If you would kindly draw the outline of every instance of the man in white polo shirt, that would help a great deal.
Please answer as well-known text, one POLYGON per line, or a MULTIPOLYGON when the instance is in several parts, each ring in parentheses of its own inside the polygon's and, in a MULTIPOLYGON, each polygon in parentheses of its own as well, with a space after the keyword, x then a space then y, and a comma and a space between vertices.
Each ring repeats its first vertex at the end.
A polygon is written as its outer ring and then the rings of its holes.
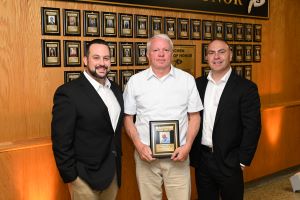
POLYGON ((128 82, 123 95, 125 107, 125 119, 124 124, 127 133, 134 143, 136 151, 135 150, 136 173, 141 199, 145 200, 149 199, 154 200, 160 200, 162 197, 162 184, 164 184, 167 197, 171 199, 186 200, 190 199, 191 187, 189 161, 189 152, 194 139, 199 129, 200 119, 199 111, 203 110, 203 106, 198 93, 193 76, 171 65, 173 44, 169 37, 164 34, 159 34, 152 37, 147 44, 147 55, 150 64, 149 68, 139 73, 132 76, 128 82), (154 158, 153 153, 150 147, 150 138, 149 121, 159 121, 163 122, 169 120, 178 120, 179 124, 179 135, 180 145, 172 154, 170 158, 154 158), (134 124, 134 116, 136 116, 136 120, 134 124))

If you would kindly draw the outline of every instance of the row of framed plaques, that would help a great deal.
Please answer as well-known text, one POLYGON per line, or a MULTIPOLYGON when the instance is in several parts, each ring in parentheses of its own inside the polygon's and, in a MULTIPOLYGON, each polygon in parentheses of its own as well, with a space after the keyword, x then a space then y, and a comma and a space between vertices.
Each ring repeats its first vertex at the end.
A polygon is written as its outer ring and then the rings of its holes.
MULTIPOLYGON (((233 65, 231 66, 233 70, 236 74, 249 80, 252 80, 252 66, 250 65, 233 65)), ((208 66, 204 66, 206 67, 202 67, 202 74, 203 76, 207 76, 210 70, 210 67, 208 66)))
MULTIPOLYGON (((107 76, 108 78, 109 79, 119 84, 123 91, 128 81, 131 76, 145 69, 125 69, 123 70, 111 70, 107 76)), ((82 72, 80 71, 65 71, 64 74, 64 79, 65 83, 73 80, 79 77, 82 72)))
MULTIPOLYGON (((120 43, 114 42, 108 42, 110 50, 111 60, 111 66, 118 66, 118 57, 119 59, 119 66, 132 66, 134 65, 139 66, 148 65, 148 60, 146 55, 147 51, 146 43, 142 42, 118 42, 120 43)), ((61 66, 61 47, 60 40, 50 40, 42 39, 42 61, 43 67, 54 67, 61 66)), ((64 40, 63 44, 64 66, 69 67, 81 67, 81 41, 77 40, 64 40)), ((88 40, 83 42, 84 48, 84 53, 86 52, 86 48, 88 44, 88 40)))
MULTIPOLYGON (((138 15, 109 12, 90 11, 84 10, 83 13, 83 23, 81 23, 81 10, 77 10, 63 9, 63 32, 64 36, 81 36, 81 24, 83 24, 83 35, 91 37, 117 37, 126 37, 147 38, 157 34, 164 33, 168 35, 172 39, 184 39, 201 40, 224 39, 227 41, 261 42, 262 38, 262 25, 260 24, 241 23, 194 19, 156 16, 138 15)), ((60 8, 41 7, 42 25, 42 35, 60 35, 60 8)))
MULTIPOLYGON (((258 44, 253 45, 249 44, 229 44, 230 47, 233 53, 232 62, 232 63, 249 62, 261 62, 261 45, 256 45, 258 44)), ((202 62, 203 64, 207 63, 207 59, 206 55, 208 46, 208 44, 202 44, 202 62)))

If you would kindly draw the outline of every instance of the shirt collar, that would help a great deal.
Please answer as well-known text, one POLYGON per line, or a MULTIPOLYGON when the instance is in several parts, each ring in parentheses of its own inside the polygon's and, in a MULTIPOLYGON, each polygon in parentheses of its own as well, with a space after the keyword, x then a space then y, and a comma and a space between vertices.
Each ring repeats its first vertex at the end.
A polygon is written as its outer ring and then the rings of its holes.
POLYGON ((98 82, 85 71, 83 73, 85 76, 95 89, 97 92, 98 90, 98 89, 103 87, 108 88, 112 87, 111 86, 111 85, 110 81, 106 78, 105 84, 104 86, 98 82))
MULTIPOLYGON (((153 77, 154 77, 158 78, 157 77, 153 71, 151 66, 150 65, 148 72, 146 76, 147 81, 148 80, 153 77)), ((163 77, 161 78, 164 78, 168 76, 172 76, 175 77, 175 70, 173 65, 171 65, 171 68, 168 74, 167 74, 163 77)))
MULTIPOLYGON (((227 73, 220 79, 219 83, 225 82, 226 83, 227 82, 232 71, 232 70, 231 66, 227 73)), ((208 80, 211 81, 216 84, 217 83, 213 80, 212 75, 212 71, 210 71, 207 77, 208 80)))

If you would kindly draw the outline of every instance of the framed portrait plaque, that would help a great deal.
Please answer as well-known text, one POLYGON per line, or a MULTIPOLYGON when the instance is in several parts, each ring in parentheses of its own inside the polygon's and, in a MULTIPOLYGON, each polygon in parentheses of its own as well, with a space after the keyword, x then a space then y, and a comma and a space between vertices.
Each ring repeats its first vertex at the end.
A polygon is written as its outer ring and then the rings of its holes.
POLYGON ((117 64, 117 57, 118 59, 117 52, 117 43, 115 42, 108 42, 108 44, 110 51, 110 56, 111 66, 116 66, 117 64))
POLYGON ((45 35, 60 35, 60 9, 58 8, 51 8, 43 7, 41 8, 42 26, 42 34, 45 35))
POLYGON ((120 63, 119 61, 120 66, 129 65, 134 65, 134 53, 133 44, 132 42, 126 43, 128 42, 120 42, 119 45, 120 59, 120 63))
POLYGON ((146 65, 148 64, 148 60, 146 54, 147 56, 147 44, 142 42, 139 42, 135 43, 135 51, 136 55, 135 56, 136 60, 135 64, 138 66, 142 65, 146 65))
POLYGON ((252 66, 250 65, 245 65, 244 68, 244 77, 249 80, 252 80, 252 66))
POLYGON ((42 40, 42 66, 45 67, 54 67, 61 66, 61 59, 60 44, 60 40, 42 40))
POLYGON ((116 13, 102 12, 102 36, 112 37, 116 37, 117 35, 117 18, 116 13))
POLYGON ((252 46, 253 45, 244 45, 244 55, 245 53, 244 60, 246 62, 252 62, 253 59, 252 58, 253 53, 252 46))
POLYGON ((121 70, 119 71, 120 79, 119 83, 122 89, 123 92, 125 88, 127 83, 132 75, 134 74, 134 70, 133 69, 130 69, 126 70, 121 70))
POLYGON ((207 63, 207 54, 208 44, 202 44, 202 62, 203 64, 207 63))
POLYGON ((152 151, 152 157, 156 158, 171 157, 172 153, 180 146, 179 129, 179 121, 177 120, 166 120, 162 121, 150 121, 149 123, 150 135, 150 147, 152 151))
POLYGON ((241 23, 235 23, 235 41, 244 41, 244 25, 241 23))
POLYGON ((148 16, 144 15, 135 15, 135 37, 140 38, 148 38, 149 29, 148 16))
POLYGON ((235 44, 235 62, 243 62, 244 54, 244 50, 242 45, 237 44, 236 46, 235 44))
POLYGON ((254 33, 254 42, 261 42, 262 40, 262 25, 260 24, 255 24, 253 25, 254 33))
POLYGON ((244 77, 244 66, 240 65, 236 65, 238 66, 234 66, 235 73, 239 76, 244 77))
POLYGON ((67 36, 80 36, 81 34, 80 16, 80 10, 73 10, 65 9, 63 10, 64 22, 64 35, 67 36))
POLYGON ((261 62, 261 45, 253 45, 253 62, 261 62))
POLYGON ((65 66, 80 67, 81 65, 81 43, 80 41, 70 40, 65 40, 64 43, 64 62, 65 66))
POLYGON ((133 37, 133 15, 131 14, 125 14, 119 13, 119 37, 133 37))
POLYGON ((233 41, 234 37, 234 26, 232 22, 226 22, 224 23, 225 29, 225 34, 224 32, 225 40, 228 41, 233 41))
POLYGON ((253 40, 253 25, 251 24, 246 24, 244 25, 245 33, 245 41, 250 42, 253 40))
POLYGON ((82 72, 80 71, 65 71, 64 74, 64 83, 66 83, 78 78, 82 72))
POLYGON ((153 36, 157 34, 159 34, 163 33, 163 28, 162 17, 158 16, 151 16, 150 19, 150 35, 153 36))
POLYGON ((108 79, 118 84, 118 71, 116 70, 110 70, 110 71, 107 76, 108 79))
POLYGON ((209 20, 203 20, 202 23, 202 36, 203 40, 212 40, 213 38, 213 22, 209 20))
POLYGON ((168 17, 166 17, 164 18, 165 22, 165 33, 172 39, 176 39, 176 29, 177 27, 176 22, 176 18, 168 17))
POLYGON ((84 36, 100 37, 100 17, 99 12, 95 11, 85 11, 83 12, 84 18, 84 36))
POLYGON ((201 20, 195 19, 191 19, 190 22, 190 38, 194 40, 200 40, 201 38, 201 20))
POLYGON ((216 21, 214 24, 214 38, 217 39, 224 39, 224 23, 219 21, 216 21))
POLYGON ((189 30, 190 26, 189 23, 189 19, 183 18, 178 18, 178 39, 189 39, 189 35, 190 31, 189 30))

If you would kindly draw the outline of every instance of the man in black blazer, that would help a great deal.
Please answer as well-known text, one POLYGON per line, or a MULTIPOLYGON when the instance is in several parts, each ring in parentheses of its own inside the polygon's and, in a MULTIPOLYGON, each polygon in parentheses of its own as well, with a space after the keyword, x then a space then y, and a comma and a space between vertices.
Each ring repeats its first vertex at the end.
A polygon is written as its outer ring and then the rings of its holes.
POLYGON ((190 153, 191 165, 195 168, 195 172, 198 195, 199 200, 219 200, 221 196, 221 200, 239 200, 243 199, 244 186, 243 179, 243 170, 245 166, 249 166, 254 156, 257 146, 261 129, 260 102, 257 86, 252 82, 236 75, 232 70, 230 63, 232 58, 232 53, 227 43, 222 40, 214 40, 208 45, 207 56, 208 63, 211 69, 208 75, 196 79, 197 86, 202 102, 204 102, 204 109, 201 113, 201 123, 199 132, 194 142, 190 153))
POLYGON ((92 40, 87 48, 87 54, 83 59, 86 68, 79 78, 60 86, 56 91, 54 96, 53 117, 51 126, 52 136, 53 150, 57 166, 60 174, 64 182, 68 184, 72 199, 100 199, 115 199, 121 182, 121 129, 123 122, 123 101, 122 92, 117 84, 107 79, 107 75, 110 69, 110 53, 108 44, 104 40, 98 39, 92 40))

